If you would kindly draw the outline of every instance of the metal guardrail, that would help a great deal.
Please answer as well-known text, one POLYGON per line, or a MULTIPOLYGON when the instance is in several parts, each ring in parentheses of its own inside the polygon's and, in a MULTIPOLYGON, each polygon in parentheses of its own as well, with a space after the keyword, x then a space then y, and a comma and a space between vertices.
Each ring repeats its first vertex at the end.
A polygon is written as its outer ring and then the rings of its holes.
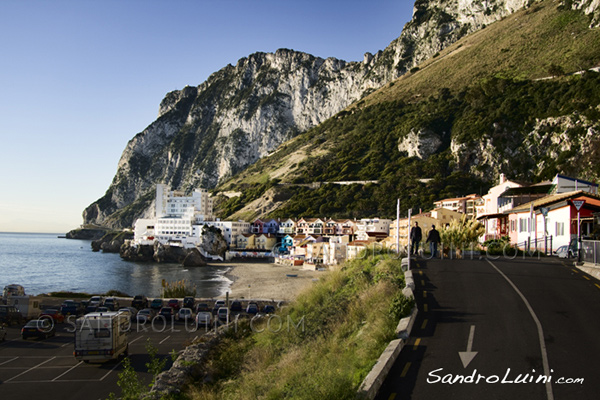
POLYGON ((581 253, 582 261, 596 264, 600 264, 600 241, 582 240, 581 253))
POLYGON ((535 238, 531 238, 528 240, 523 242, 517 243, 517 247, 522 250, 529 252, 542 252, 547 255, 551 255, 553 252, 553 236, 547 236, 545 237, 539 238, 536 240, 535 238))

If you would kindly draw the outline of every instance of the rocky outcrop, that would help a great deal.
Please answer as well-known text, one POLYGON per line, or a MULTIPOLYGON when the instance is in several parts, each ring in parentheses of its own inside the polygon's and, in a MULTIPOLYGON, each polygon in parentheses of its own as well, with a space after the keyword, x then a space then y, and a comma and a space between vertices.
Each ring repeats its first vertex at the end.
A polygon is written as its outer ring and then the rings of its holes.
POLYGON ((412 129, 407 136, 399 140, 398 150, 401 152, 406 152, 409 157, 416 157, 422 159, 426 159, 439 151, 443 143, 442 138, 436 133, 429 129, 422 128, 417 131, 412 129))
POLYGON ((153 245, 144 245, 132 246, 130 240, 120 246, 119 253, 122 258, 128 261, 141 262, 176 263, 186 266, 205 266, 206 262, 197 248, 192 248, 188 249, 178 246, 164 245, 156 241, 153 245))
POLYGON ((127 241, 133 239, 133 233, 129 232, 111 232, 107 233, 99 239, 91 242, 92 251, 97 252, 101 250, 107 253, 119 253, 122 245, 127 241))
MULTIPOLYGON (((283 142, 327 119, 360 98, 402 75, 462 37, 535 2, 531 0, 416 0, 411 21, 405 25, 400 36, 385 49, 374 54, 366 53, 362 62, 348 62, 332 58, 325 59, 283 48, 273 53, 255 53, 214 73, 204 83, 168 93, 161 103, 157 119, 128 143, 118 164, 117 172, 105 195, 87 208, 83 214, 84 222, 117 228, 128 227, 138 218, 152 216, 155 183, 165 183, 173 188, 186 190, 196 187, 211 188, 272 152, 283 142)), ((593 15, 597 14, 598 0, 573 0, 570 5, 593 15)))
POLYGON ((68 232, 65 237, 68 239, 89 240, 97 240, 103 237, 107 233, 107 229, 99 229, 81 228, 79 229, 75 229, 68 232))

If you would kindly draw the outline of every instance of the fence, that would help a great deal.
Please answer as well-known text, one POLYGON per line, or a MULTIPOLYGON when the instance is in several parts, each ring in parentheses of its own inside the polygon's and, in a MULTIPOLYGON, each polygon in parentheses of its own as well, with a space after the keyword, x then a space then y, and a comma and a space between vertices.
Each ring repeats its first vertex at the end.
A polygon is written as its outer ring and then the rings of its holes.
POLYGON ((600 241, 583 240, 581 248, 582 261, 596 264, 600 264, 600 241))
POLYGON ((550 256, 553 252, 553 236, 548 236, 540 238, 530 238, 526 241, 517 244, 517 248, 529 252, 538 252, 543 253, 550 256))

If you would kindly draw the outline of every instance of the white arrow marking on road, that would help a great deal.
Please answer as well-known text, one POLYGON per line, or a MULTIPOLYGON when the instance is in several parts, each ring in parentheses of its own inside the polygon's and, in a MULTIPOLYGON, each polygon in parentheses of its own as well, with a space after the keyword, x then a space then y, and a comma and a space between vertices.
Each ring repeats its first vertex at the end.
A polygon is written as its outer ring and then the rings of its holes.
POLYGON ((472 350, 474 335, 475 327, 473 324, 470 328, 470 332, 468 340, 467 348, 467 352, 459 352, 459 355, 461 359, 464 368, 466 368, 470 362, 474 359, 478 352, 473 352, 472 350))

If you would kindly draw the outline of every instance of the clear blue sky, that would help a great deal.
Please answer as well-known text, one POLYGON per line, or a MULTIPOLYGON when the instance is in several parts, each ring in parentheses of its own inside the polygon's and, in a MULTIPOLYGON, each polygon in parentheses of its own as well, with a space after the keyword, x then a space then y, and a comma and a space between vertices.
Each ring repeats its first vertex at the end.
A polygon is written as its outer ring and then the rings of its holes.
POLYGON ((410 19, 414 2, 410 0, 339 1, 239 0, 184 1, 178 0, 107 0, 37 1, 1 0, 0 9, 0 231, 49 232, 63 233, 80 225, 82 210, 103 195, 115 174, 119 158, 128 141, 156 119, 160 100, 170 91, 200 84, 212 73, 256 51, 273 52, 279 48, 285 47, 323 57, 335 57, 349 61, 361 60, 365 52, 376 52, 400 35, 403 26, 410 19))

